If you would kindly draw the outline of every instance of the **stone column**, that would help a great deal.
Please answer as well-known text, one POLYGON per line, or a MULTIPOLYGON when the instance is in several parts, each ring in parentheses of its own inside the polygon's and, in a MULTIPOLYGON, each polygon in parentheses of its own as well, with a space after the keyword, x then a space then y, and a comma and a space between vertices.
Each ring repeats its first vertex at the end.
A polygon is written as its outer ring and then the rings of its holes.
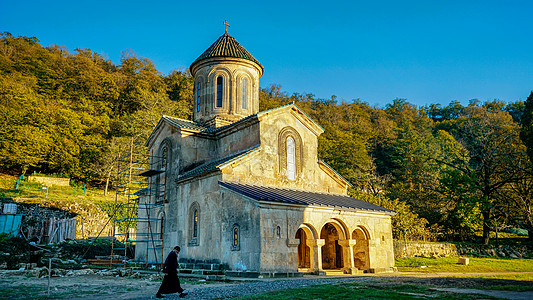
POLYGON ((343 272, 346 274, 355 274, 358 272, 357 271, 354 265, 354 257, 353 248, 356 244, 356 240, 339 240, 339 246, 340 244, 343 248, 344 264, 343 272))
POLYGON ((379 265, 377 262, 378 256, 378 252, 377 250, 379 246, 380 240, 378 239, 371 239, 373 240, 368 240, 368 256, 367 258, 369 271, 372 272, 379 265))
POLYGON ((322 266, 322 253, 321 249, 325 244, 325 240, 323 239, 317 239, 316 241, 316 245, 313 246, 314 250, 313 252, 314 264, 313 269, 314 267, 317 271, 319 275, 325 274, 325 273, 322 266))
POLYGON ((236 79, 232 76, 230 80, 230 86, 229 103, 229 107, 228 114, 233 115, 235 114, 236 110, 235 110, 237 99, 237 88, 236 79))

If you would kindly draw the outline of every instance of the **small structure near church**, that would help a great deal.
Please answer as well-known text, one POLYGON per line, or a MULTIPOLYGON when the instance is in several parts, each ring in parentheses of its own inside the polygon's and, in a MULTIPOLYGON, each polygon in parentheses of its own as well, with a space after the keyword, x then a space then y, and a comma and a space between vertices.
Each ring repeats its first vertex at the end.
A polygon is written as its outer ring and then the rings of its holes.
POLYGON ((141 260, 158 261, 176 245, 182 246, 181 257, 189 262, 225 264, 232 271, 255 276, 294 276, 302 272, 321 273, 329 270, 351 274, 363 271, 371 272, 392 271, 394 264, 391 217, 396 212, 347 196, 347 189, 351 184, 325 163, 317 159, 318 137, 324 130, 293 103, 259 113, 259 79, 264 71, 263 66, 231 36, 226 32, 190 65, 190 70, 194 78, 194 104, 193 122, 164 115, 145 144, 155 158, 150 169, 159 170, 151 173, 151 183, 155 183, 159 190, 155 195, 142 197, 139 206, 152 206, 151 216, 146 216, 146 210, 139 209, 139 218, 156 218, 158 222, 138 223, 138 232, 155 232, 161 240, 158 249, 153 242, 137 242, 136 257, 141 260))

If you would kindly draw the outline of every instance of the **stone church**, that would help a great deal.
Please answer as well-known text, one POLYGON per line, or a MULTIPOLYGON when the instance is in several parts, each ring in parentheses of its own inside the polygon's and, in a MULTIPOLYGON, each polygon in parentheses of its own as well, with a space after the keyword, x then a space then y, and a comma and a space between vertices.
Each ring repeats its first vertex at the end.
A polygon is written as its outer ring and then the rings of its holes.
POLYGON ((146 143, 152 158, 150 180, 157 188, 156 194, 142 197, 139 206, 139 218, 153 222, 138 222, 138 234, 150 231, 151 240, 137 242, 136 257, 140 260, 160 262, 173 246, 181 245, 180 259, 198 262, 217 262, 244 276, 293 276, 303 273, 323 274, 328 271, 347 273, 392 271, 394 264, 391 218, 396 212, 347 196, 347 189, 351 184, 324 162, 317 159, 318 136, 325 130, 294 104, 259 112, 259 81, 265 67, 226 32, 190 65, 190 71, 194 78, 193 121, 167 116, 162 117, 146 143))

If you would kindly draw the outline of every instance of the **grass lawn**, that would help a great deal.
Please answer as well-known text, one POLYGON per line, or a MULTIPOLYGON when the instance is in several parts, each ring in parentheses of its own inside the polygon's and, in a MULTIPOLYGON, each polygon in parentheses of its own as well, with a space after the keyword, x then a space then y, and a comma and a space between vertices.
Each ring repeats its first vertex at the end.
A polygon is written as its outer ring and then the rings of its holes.
POLYGON ((428 298, 435 299, 494 299, 485 295, 460 294, 438 291, 427 287, 416 285, 400 285, 392 286, 364 285, 352 283, 345 283, 341 284, 319 285, 304 288, 300 288, 270 292, 256 295, 234 298, 237 299, 272 299, 281 300, 300 299, 304 300, 313 299, 417 299, 415 298, 424 299, 428 298))
POLYGON ((400 272, 408 272, 431 273, 439 272, 452 273, 487 273, 492 272, 496 273, 501 272, 533 272, 533 259, 515 259, 493 258, 470 258, 470 262, 469 265, 461 265, 457 264, 457 257, 441 258, 431 258, 415 257, 413 258, 406 258, 396 259, 396 266, 400 272))

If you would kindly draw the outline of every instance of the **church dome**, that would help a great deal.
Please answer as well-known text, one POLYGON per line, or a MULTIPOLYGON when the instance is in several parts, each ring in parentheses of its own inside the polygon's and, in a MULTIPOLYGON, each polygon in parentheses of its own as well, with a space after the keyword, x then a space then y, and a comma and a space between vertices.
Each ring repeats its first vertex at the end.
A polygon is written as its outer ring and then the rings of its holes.
POLYGON ((196 66, 200 63, 211 58, 234 58, 247 60, 252 62, 256 64, 261 73, 265 72, 264 71, 264 67, 233 37, 226 32, 219 38, 203 53, 191 64, 190 69, 193 76, 196 70, 196 66))

